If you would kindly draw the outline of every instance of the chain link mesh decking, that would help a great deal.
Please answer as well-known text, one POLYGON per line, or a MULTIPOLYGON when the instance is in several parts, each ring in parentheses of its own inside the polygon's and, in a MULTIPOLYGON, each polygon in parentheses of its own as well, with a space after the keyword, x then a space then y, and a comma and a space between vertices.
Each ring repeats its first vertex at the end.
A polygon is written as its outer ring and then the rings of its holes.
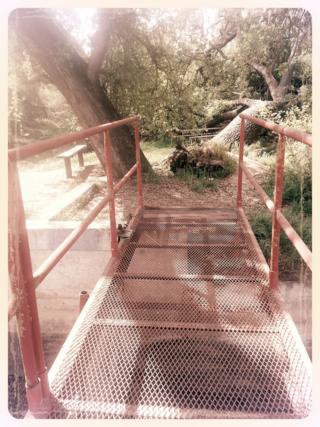
POLYGON ((167 209, 145 208, 135 222, 133 236, 122 246, 119 259, 113 263, 76 334, 74 339, 51 384, 51 391, 55 402, 50 418, 254 418, 304 418, 311 411, 311 380, 309 372, 277 293, 268 288, 268 278, 249 237, 248 232, 236 209, 167 209))

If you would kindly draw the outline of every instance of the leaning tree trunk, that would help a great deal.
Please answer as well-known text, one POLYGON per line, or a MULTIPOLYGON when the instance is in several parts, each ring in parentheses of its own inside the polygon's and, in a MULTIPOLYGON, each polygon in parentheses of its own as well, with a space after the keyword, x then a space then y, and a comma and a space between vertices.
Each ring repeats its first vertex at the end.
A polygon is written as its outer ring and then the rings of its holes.
MULTIPOLYGON (((224 129, 211 140, 211 142, 218 143, 228 146, 230 151, 232 144, 239 144, 240 138, 240 130, 241 118, 238 116, 230 122, 224 129)), ((245 122, 245 144, 250 145, 255 142, 258 137, 265 129, 247 120, 245 122)), ((246 109, 245 114, 255 117, 259 117, 261 113, 261 109, 268 104, 272 104, 269 102, 264 102, 262 101, 257 103, 250 108, 246 109)))
MULTIPOLYGON (((49 77, 51 81, 60 91, 74 111, 81 126, 85 129, 121 119, 119 115, 108 98, 98 79, 94 82, 90 80, 87 75, 88 64, 77 52, 67 39, 65 34, 55 25, 51 16, 38 9, 16 9, 12 14, 13 24, 19 37, 19 41, 24 44, 30 56, 37 61, 49 77)), ((135 145, 133 136, 128 126, 122 126, 110 131, 114 178, 121 178, 135 163, 135 145)), ((104 134, 99 134, 89 138, 89 139, 103 168, 105 169, 104 134)), ((141 161, 142 171, 147 171, 150 164, 141 151, 141 161)))
POLYGON ((231 110, 233 111, 228 111, 224 113, 217 115, 215 115, 207 124, 206 122, 206 127, 209 128, 214 127, 219 124, 225 121, 232 120, 235 118, 242 112, 249 107, 245 106, 244 106, 239 109, 231 110))

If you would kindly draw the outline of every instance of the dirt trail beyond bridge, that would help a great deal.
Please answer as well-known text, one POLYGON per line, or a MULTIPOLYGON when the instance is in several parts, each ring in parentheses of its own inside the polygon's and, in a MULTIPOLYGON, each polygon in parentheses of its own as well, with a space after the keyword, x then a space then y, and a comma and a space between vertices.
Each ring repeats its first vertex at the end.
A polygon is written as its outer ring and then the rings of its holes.
MULTIPOLYGON (((64 168, 58 170, 41 172, 20 172, 20 178, 27 219, 41 219, 40 210, 56 200, 79 182, 97 182, 101 185, 99 190, 86 206, 81 206, 77 219, 81 220, 104 196, 106 189, 106 179, 99 165, 94 169, 90 166, 79 167, 74 167, 72 180, 66 179, 64 168), (88 175, 87 167, 91 169, 88 175)), ((218 181, 218 191, 205 189, 203 194, 192 191, 185 182, 169 176, 160 168, 154 167, 159 176, 159 183, 144 182, 143 189, 144 204, 150 206, 187 206, 218 207, 232 207, 236 206, 238 168, 233 175, 218 181)), ((135 176, 119 191, 116 197, 116 210, 119 220, 134 212, 137 206, 137 188, 135 176)), ((264 204, 244 174, 243 179, 243 207, 245 212, 255 209, 259 209, 264 204)), ((269 167, 244 156, 244 163, 260 183, 262 174, 269 172, 269 167)), ((96 221, 105 221, 107 216, 101 213, 96 221)), ((238 159, 236 153, 232 155, 238 159)))

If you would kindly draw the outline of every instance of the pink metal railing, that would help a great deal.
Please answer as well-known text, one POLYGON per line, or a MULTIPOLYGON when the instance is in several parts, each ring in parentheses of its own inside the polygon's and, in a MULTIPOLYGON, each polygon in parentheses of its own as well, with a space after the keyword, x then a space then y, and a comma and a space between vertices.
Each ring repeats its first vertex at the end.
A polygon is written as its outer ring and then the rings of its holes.
MULTIPOLYGON (((30 412, 37 418, 50 411, 48 374, 44 359, 35 291, 39 285, 106 205, 110 202, 110 216, 112 257, 119 257, 116 230, 114 196, 136 170, 138 178, 138 200, 139 206, 143 206, 138 122, 140 115, 130 118, 92 128, 65 136, 35 143, 27 146, 9 150, 9 222, 8 235, 9 253, 8 266, 13 297, 9 304, 9 321, 16 313, 18 322, 19 338, 26 379, 26 389, 30 412), (37 271, 33 274, 18 171, 16 162, 41 153, 102 132, 105 133, 106 174, 108 178, 108 193, 80 224, 44 263, 37 271), (135 121, 136 163, 113 189, 111 151, 109 129, 135 121)), ((308 266, 312 270, 312 254, 282 214, 281 210, 285 141, 284 136, 289 136, 312 147, 312 136, 308 134, 251 117, 242 112, 241 120, 238 187, 237 206, 243 218, 247 222, 242 209, 242 173, 243 171, 273 214, 273 223, 271 265, 269 271, 270 288, 278 288, 278 256, 280 232, 280 225, 282 227, 308 266), (278 142, 274 203, 266 194, 243 163, 244 131, 244 119, 280 133, 278 142)), ((257 245, 256 240, 251 235, 253 244, 257 245)))
POLYGON ((273 213, 272 237, 271 254, 269 274, 269 286, 274 289, 278 289, 278 262, 279 256, 280 226, 281 226, 311 271, 312 269, 312 253, 282 214, 281 211, 285 150, 285 135, 312 147, 312 135, 290 128, 286 127, 241 113, 239 116, 241 119, 239 161, 238 181, 237 208, 242 209, 242 172, 244 172, 268 208, 273 213), (263 127, 279 133, 276 161, 274 202, 270 199, 243 163, 244 133, 245 119, 263 127))
POLYGON ((137 171, 138 183, 138 205, 143 206, 140 151, 138 123, 140 116, 134 116, 126 119, 88 129, 75 133, 34 143, 30 145, 9 150, 8 155, 9 187, 8 250, 9 248, 8 265, 10 282, 13 296, 9 303, 8 320, 17 315, 18 332, 22 358, 25 372, 27 397, 30 412, 37 418, 50 411, 48 373, 45 365, 35 290, 44 279, 77 240, 106 205, 110 202, 110 217, 112 257, 119 257, 117 238, 114 199, 115 195, 127 181, 135 171, 137 171), (108 193, 88 215, 82 222, 38 269, 33 275, 21 190, 17 165, 17 161, 25 159, 37 154, 101 133, 105 133, 106 174, 108 179, 108 193), (110 136, 109 130, 135 121, 136 163, 113 189, 113 182, 110 136))

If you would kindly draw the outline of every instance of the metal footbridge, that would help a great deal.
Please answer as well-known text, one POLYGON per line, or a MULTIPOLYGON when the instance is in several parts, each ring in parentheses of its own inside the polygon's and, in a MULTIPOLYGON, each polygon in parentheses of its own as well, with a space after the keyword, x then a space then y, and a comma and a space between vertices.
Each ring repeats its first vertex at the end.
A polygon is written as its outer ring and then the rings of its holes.
MULTIPOLYGON (((104 204, 110 202, 113 255, 86 304, 49 373, 39 365, 39 346, 34 345, 35 365, 24 358, 29 402, 28 418, 81 419, 112 419, 267 418, 304 418, 311 412, 311 363, 290 315, 277 288, 277 265, 273 263, 269 269, 241 206, 241 183, 242 171, 246 173, 254 185, 259 186, 245 168, 240 154, 238 201, 236 208, 159 208, 143 206, 139 156, 132 172, 138 170, 139 207, 129 225, 131 237, 116 244, 113 197, 125 181, 110 190, 104 204), (32 369, 36 369, 36 385, 30 385, 32 369)), ((281 217, 277 195, 273 203, 260 187, 256 188, 274 215, 274 230, 281 224, 310 268, 311 256, 301 240, 281 217)), ((37 286, 82 230, 80 225, 67 242, 44 267, 33 274, 33 286, 37 286)), ((244 121, 250 117, 243 114, 241 145, 243 150, 244 121)), ((12 302, 10 315, 19 314, 17 306, 12 302)), ((107 157, 110 142, 107 129, 105 139, 107 157)), ((11 282, 15 283, 13 266, 9 264, 11 282)), ((278 151, 282 149, 283 133, 279 137, 278 151)), ((34 331, 30 325, 30 338, 35 344, 34 331)), ((23 356, 25 342, 22 335, 20 341, 23 356)), ((280 243, 274 231, 273 246, 280 243)), ((136 118, 137 157, 139 144, 136 118)), ((107 168, 110 179, 112 172, 110 161, 107 168)), ((23 249, 17 247, 17 253, 23 256, 23 249)))

